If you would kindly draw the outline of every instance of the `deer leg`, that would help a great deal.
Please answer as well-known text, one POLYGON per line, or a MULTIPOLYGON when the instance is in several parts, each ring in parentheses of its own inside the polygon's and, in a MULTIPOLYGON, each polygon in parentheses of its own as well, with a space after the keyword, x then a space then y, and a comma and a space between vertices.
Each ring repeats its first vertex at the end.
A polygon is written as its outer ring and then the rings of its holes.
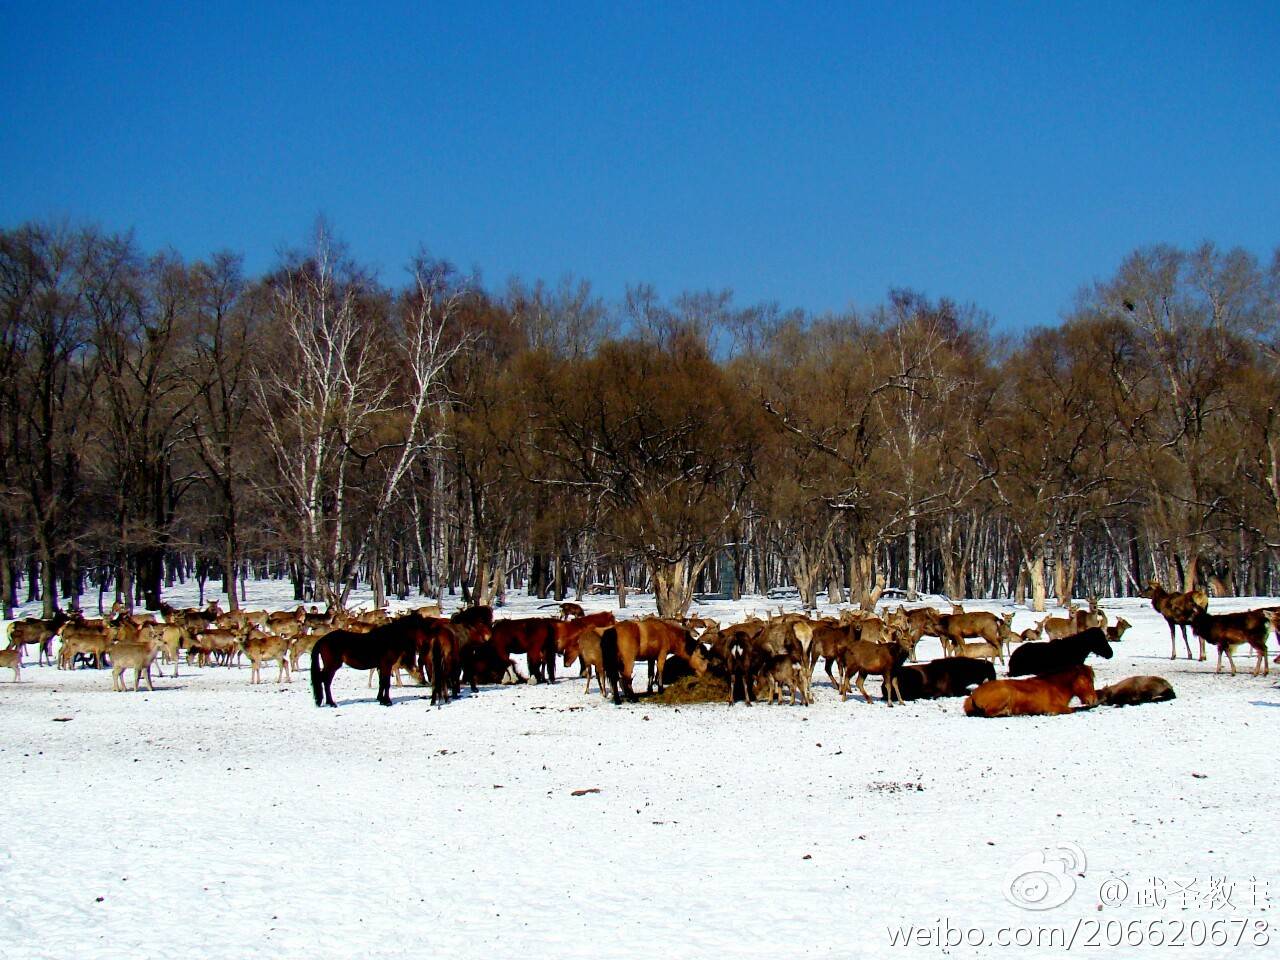
POLYGON ((867 692, 865 688, 864 682, 867 675, 865 672, 859 671, 856 677, 856 684, 859 691, 864 697, 866 702, 869 703, 873 702, 871 697, 867 692))

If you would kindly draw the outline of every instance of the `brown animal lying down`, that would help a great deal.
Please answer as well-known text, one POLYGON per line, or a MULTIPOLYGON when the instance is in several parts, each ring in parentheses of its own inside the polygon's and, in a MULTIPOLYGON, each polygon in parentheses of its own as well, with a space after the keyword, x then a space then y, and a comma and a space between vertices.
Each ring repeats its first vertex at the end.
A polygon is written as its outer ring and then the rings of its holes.
POLYGON ((1092 667, 1081 665, 1057 673, 1027 679, 990 681, 979 686, 964 702, 964 711, 967 716, 994 717, 1072 714, 1071 700, 1076 697, 1088 708, 1097 703, 1092 667))
POLYGON ((1102 705, 1125 706, 1159 702, 1175 699, 1176 695, 1171 685, 1161 677, 1153 676, 1137 676, 1127 678, 1116 683, 1098 690, 1098 703, 1102 705))

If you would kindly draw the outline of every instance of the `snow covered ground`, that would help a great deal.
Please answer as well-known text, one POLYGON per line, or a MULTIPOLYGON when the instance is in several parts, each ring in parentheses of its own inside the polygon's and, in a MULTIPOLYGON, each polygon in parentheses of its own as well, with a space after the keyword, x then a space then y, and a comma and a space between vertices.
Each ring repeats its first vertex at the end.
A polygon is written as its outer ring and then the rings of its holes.
MULTIPOLYGON (((343 669, 333 683, 339 710, 315 709, 304 675, 290 685, 248 685, 248 669, 191 668, 157 681, 155 693, 113 694, 108 672, 27 666, 19 685, 0 674, 0 770, 8 813, 0 841, 0 956, 7 958, 487 957, 958 956, 1064 956, 1117 943, 1196 956, 1273 955, 1280 938, 1280 852, 1274 832, 1280 693, 1275 678, 1250 678, 1248 654, 1236 657, 1242 676, 1213 676, 1213 662, 1169 661, 1167 628, 1141 599, 1103 604, 1134 624, 1111 662, 1094 662, 1100 684, 1134 674, 1163 674, 1179 694, 1170 704, 990 722, 963 717, 959 699, 896 707, 839 700, 823 678, 814 707, 612 705, 584 695, 578 679, 549 686, 494 687, 435 710, 420 688, 393 689, 395 708, 377 707, 364 675, 343 669), (1010 902, 1019 898, 1060 907, 1028 911, 1010 902)), ((759 599, 700 607, 723 621, 777 604, 759 599)), ((250 606, 289 606, 286 586, 251 584, 250 606)), ((502 615, 533 613, 539 602, 518 597, 502 615)), ((1268 601, 1214 601, 1213 610, 1248 608, 1268 601)), ((1034 615, 1019 610, 1014 629, 1032 625, 1034 615)), ((938 655, 936 640, 924 642, 922 657, 938 655)))

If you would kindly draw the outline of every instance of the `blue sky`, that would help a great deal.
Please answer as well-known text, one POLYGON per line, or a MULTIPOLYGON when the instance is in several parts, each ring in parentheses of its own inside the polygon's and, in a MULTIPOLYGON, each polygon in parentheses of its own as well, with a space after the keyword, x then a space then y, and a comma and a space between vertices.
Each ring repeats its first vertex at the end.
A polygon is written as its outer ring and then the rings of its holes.
POLYGON ((731 287, 740 303, 770 300, 815 311, 875 303, 894 285, 975 302, 1007 329, 1054 322, 1082 284, 1109 275, 1127 251, 1151 242, 1240 244, 1267 258, 1280 241, 1280 10, 1276 3, 877 4, 633 3, 58 4, 0 3, 0 225, 57 217, 134 231, 146 248, 171 245, 192 258, 226 247, 243 251, 251 270, 268 268, 282 248, 305 243, 318 213, 389 283, 420 246, 482 275, 496 289, 509 277, 584 276, 612 300, 631 282, 654 282, 661 292, 731 287))

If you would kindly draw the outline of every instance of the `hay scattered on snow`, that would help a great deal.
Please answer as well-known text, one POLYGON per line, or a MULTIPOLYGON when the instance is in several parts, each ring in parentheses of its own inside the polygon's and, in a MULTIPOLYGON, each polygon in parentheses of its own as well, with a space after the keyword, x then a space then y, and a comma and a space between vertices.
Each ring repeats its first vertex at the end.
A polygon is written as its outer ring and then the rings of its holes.
POLYGON ((727 702, 729 691, 729 685, 727 680, 713 675, 709 672, 701 676, 687 676, 666 685, 663 692, 644 698, 644 702, 649 703, 672 705, 712 702, 727 702))

